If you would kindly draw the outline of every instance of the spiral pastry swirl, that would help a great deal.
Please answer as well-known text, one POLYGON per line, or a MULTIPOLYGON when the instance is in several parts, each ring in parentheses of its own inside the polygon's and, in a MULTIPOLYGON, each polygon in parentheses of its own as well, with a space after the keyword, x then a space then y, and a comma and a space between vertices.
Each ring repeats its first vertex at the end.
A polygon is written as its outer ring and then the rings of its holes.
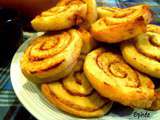
POLYGON ((131 8, 123 9, 121 10, 120 8, 119 12, 114 12, 113 15, 109 13, 106 13, 111 15, 106 16, 101 18, 93 24, 92 24, 91 28, 91 32, 93 36, 96 40, 110 43, 114 43, 129 39, 134 37, 146 31, 146 23, 150 22, 151 18, 150 20, 151 13, 148 6, 145 5, 141 6, 135 6, 131 8))
POLYGON ((72 27, 72 26, 77 25, 83 22, 85 18, 87 11, 87 5, 82 2, 81 2, 74 4, 70 4, 66 6, 56 6, 48 10, 43 12, 39 15, 34 18, 31 22, 33 28, 38 31, 50 31, 61 30, 72 27))
POLYGON ((81 55, 81 56, 76 66, 77 66, 71 74, 64 78, 59 82, 56 82, 48 84, 42 84, 41 89, 43 93, 51 103, 60 109, 71 114, 82 117, 94 117, 101 116, 107 113, 110 109, 112 105, 112 102, 109 100, 99 95, 92 87, 88 81, 84 73, 83 72, 83 66, 84 56, 81 55))
POLYGON ((76 64, 81 51, 82 45, 82 41, 78 31, 73 29, 70 30, 66 32, 62 32, 58 34, 46 34, 37 38, 29 45, 21 59, 21 67, 22 71, 27 78, 32 81, 36 83, 41 83, 54 81, 59 79, 62 78, 70 73, 72 69, 75 65, 76 64))
POLYGON ((150 10, 148 9, 150 9, 148 5, 136 5, 138 6, 127 7, 129 8, 125 8, 121 9, 123 8, 109 7, 104 6, 106 7, 98 7, 97 10, 98 16, 99 18, 106 17, 106 16, 111 17, 120 18, 128 15, 132 13, 136 10, 140 9, 142 9, 140 10, 145 9, 142 14, 143 17, 146 23, 150 23, 150 22, 152 19, 152 14, 150 10))
POLYGON ((90 24, 96 21, 97 17, 96 1, 94 0, 61 0, 56 6, 48 10, 43 12, 39 15, 34 18, 31 22, 34 29, 38 31, 50 31, 61 30, 69 28, 75 25, 78 25, 83 23, 86 21, 90 24))
POLYGON ((154 97, 154 85, 150 79, 146 76, 142 74, 141 74, 133 69, 123 61, 122 57, 116 53, 112 51, 103 49, 104 48, 100 48, 93 51, 87 55, 85 60, 84 67, 84 72, 90 82, 95 89, 103 96, 110 99, 111 100, 115 101, 127 106, 142 108, 149 108, 151 105, 153 101, 154 97))
POLYGON ((149 75, 153 77, 160 78, 160 42, 160 27, 155 25, 151 25, 151 24, 147 26, 147 32, 138 36, 132 41, 127 41, 123 43, 122 42, 121 49, 122 53, 125 60, 132 66, 140 71, 149 75))

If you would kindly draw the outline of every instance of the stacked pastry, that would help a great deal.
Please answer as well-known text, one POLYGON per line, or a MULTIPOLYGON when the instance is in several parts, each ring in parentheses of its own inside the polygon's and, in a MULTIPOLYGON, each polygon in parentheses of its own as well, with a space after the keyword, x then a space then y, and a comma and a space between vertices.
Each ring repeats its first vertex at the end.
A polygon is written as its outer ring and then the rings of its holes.
POLYGON ((149 24, 152 19, 152 15, 148 5, 139 5, 126 8, 96 7, 96 0, 60 0, 55 7, 43 12, 31 21, 33 28, 38 31, 44 31, 45 34, 34 39, 29 45, 25 51, 20 62, 22 71, 28 80, 41 85, 41 90, 44 95, 51 103, 51 104, 64 111, 71 114, 82 117, 96 117, 104 115, 111 109, 113 102, 117 102, 123 105, 133 107, 154 110, 160 109, 160 93, 158 89, 155 89, 155 86, 150 77, 160 78, 160 30, 159 26, 149 24), (112 48, 113 44, 120 46, 121 47, 112 48))

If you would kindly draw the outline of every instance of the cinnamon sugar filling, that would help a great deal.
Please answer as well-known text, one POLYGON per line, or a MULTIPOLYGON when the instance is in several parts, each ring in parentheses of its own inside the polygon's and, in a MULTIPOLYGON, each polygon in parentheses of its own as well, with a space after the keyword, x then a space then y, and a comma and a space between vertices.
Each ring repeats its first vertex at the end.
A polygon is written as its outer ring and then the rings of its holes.
MULTIPOLYGON (((142 50, 142 49, 137 46, 135 42, 137 41, 132 42, 134 41, 131 42, 130 40, 131 44, 133 44, 137 52, 141 54, 149 59, 157 61, 160 61, 160 59, 157 55, 157 58, 155 55, 149 54, 148 54, 142 50)), ((149 37, 148 42, 153 46, 160 48, 160 45, 158 44, 154 41, 153 42, 153 37, 149 37)))
POLYGON ((48 72, 47 71, 55 69, 62 64, 65 60, 63 59, 60 61, 59 61, 51 66, 50 66, 47 68, 36 71, 29 71, 33 74, 44 72, 48 72))
MULTIPOLYGON (((29 73, 30 72, 32 74, 40 73, 49 71, 53 69, 55 69, 59 66, 65 62, 65 58, 63 57, 60 58, 56 61, 52 63, 47 63, 51 65, 42 66, 42 62, 45 64, 46 59, 49 59, 54 57, 59 54, 63 54, 63 51, 67 48, 68 48, 70 43, 72 42, 73 38, 72 34, 69 32, 67 33, 65 32, 61 35, 57 35, 53 37, 50 37, 50 36, 44 40, 42 37, 42 42, 38 42, 36 45, 36 43, 31 46, 28 49, 27 55, 28 63, 32 65, 38 65, 37 62, 41 64, 38 64, 43 67, 39 67, 37 66, 37 69, 30 69, 29 73), (61 37, 67 37, 66 39, 62 39, 61 37)), ((74 59, 74 61, 72 63, 76 61, 74 59)), ((28 67, 30 67, 29 65, 28 67)))
POLYGON ((92 91, 88 94, 87 95, 79 93, 72 92, 71 90, 64 86, 63 82, 60 82, 65 91, 67 91, 70 95, 75 96, 84 97, 88 97, 94 94, 95 92, 95 90, 90 90, 92 91))
MULTIPOLYGON (((106 52, 101 52, 101 53, 97 55, 96 59, 96 63, 99 68, 108 76, 112 78, 110 79, 113 79, 113 81, 117 79, 118 79, 118 81, 124 82, 124 86, 129 87, 138 88, 140 85, 140 79, 138 77, 137 71, 136 73, 133 68, 128 68, 130 67, 119 59, 115 60, 110 62, 110 61, 104 66, 99 59, 99 57, 105 53, 106 52), (130 71, 127 72, 128 69, 130 69, 131 73, 132 71, 131 75, 127 73, 130 71), (121 80, 124 79, 123 81, 121 80)), ((105 83, 107 84, 105 85, 109 85, 108 83, 104 82, 105 83)))
POLYGON ((72 38, 72 36, 70 34, 65 32, 63 35, 58 35, 53 38, 52 37, 47 39, 53 39, 54 43, 49 42, 52 40, 49 41, 45 41, 42 43, 41 44, 38 48, 36 48, 37 51, 43 53, 42 56, 38 56, 38 55, 31 54, 32 50, 34 50, 33 47, 35 46, 31 46, 28 56, 30 62, 36 62, 41 61, 45 59, 50 58, 62 52, 63 50, 64 52, 65 47, 66 49, 71 42, 72 38), (69 37, 71 38, 67 39, 67 43, 66 43, 62 46, 60 46, 58 45, 61 45, 63 41, 62 41, 60 37, 64 37, 67 36, 71 36, 69 37), (53 50, 53 51, 53 53, 51 54, 44 54, 44 52, 50 51, 48 50, 53 50), (58 48, 56 47, 59 46, 59 47, 58 50, 55 50, 54 49, 58 48), (48 42, 48 45, 47 43, 48 42))

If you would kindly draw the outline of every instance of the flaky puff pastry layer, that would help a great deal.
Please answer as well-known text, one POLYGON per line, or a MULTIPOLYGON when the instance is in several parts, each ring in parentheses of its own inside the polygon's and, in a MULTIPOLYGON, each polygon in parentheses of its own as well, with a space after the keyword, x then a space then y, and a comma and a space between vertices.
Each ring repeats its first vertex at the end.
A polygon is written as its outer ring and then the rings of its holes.
POLYGON ((72 29, 65 32, 61 32, 57 34, 55 33, 46 34, 37 38, 31 42, 31 43, 26 50, 23 55, 20 63, 22 71, 27 78, 32 81, 36 83, 44 83, 58 80, 62 78, 70 73, 77 62, 79 56, 81 51, 82 45, 82 40, 78 31, 73 29, 72 29))
POLYGON ((127 15, 131 13, 132 12, 134 11, 132 10, 141 9, 145 9, 147 10, 143 11, 143 15, 142 15, 145 20, 146 23, 150 23, 152 19, 152 11, 148 10, 150 9, 148 5, 144 5, 142 4, 143 5, 138 5, 126 8, 109 7, 97 7, 97 9, 98 17, 101 18, 106 16, 111 17, 119 18, 127 15))
POLYGON ((125 42, 121 44, 121 48, 122 54, 127 63, 128 63, 132 66, 140 71, 149 75, 153 77, 160 78, 160 42, 160 27, 155 25, 151 25, 151 24, 147 26, 147 32, 136 37, 134 40, 126 41, 125 42))
POLYGON ((141 108, 150 108, 154 99, 154 85, 152 81, 146 76, 138 72, 125 63, 121 56, 116 53, 112 51, 101 48, 95 50, 88 54, 85 60, 84 67, 84 72, 90 82, 95 89, 103 96, 110 99, 110 100, 115 101, 127 106, 141 108))
POLYGON ((76 74, 68 76, 67 78, 63 79, 63 81, 61 82, 55 82, 51 84, 42 84, 41 88, 42 92, 50 102, 58 108, 70 114, 82 117, 96 117, 101 116, 107 113, 110 109, 112 105, 112 102, 109 100, 102 97, 96 92, 93 89, 82 73, 76 73, 76 74))
POLYGON ((35 30, 40 31, 50 31, 61 30, 69 28, 75 25, 77 25, 81 24, 85 22, 87 22, 90 24, 96 21, 97 17, 97 13, 96 2, 95 0, 62 0, 58 2, 56 6, 48 10, 43 12, 39 15, 34 18, 31 22, 32 25, 35 30))
MULTIPOLYGON (((134 37, 146 31, 146 24, 151 21, 151 13, 149 9, 149 6, 145 5, 141 5, 132 7, 129 8, 116 10, 119 9, 114 10, 116 8, 111 8, 109 9, 113 9, 113 14, 111 14, 111 12, 107 10, 106 14, 109 14, 105 16, 105 15, 102 11, 100 15, 100 10, 97 11, 99 11, 99 15, 103 16, 104 14, 104 17, 101 18, 93 24, 92 24, 91 28, 91 32, 93 36, 96 40, 105 42, 110 43, 114 43, 126 40, 134 37)), ((102 10, 103 12, 106 10, 102 10)), ((102 9, 101 7, 100 9, 102 9)))
POLYGON ((87 5, 82 2, 80 2, 80 3, 68 5, 69 6, 56 6, 48 10, 43 12, 39 15, 34 18, 31 22, 33 28, 38 31, 52 31, 61 30, 72 27, 73 25, 77 25, 81 23, 82 23, 85 18, 87 11, 87 5))

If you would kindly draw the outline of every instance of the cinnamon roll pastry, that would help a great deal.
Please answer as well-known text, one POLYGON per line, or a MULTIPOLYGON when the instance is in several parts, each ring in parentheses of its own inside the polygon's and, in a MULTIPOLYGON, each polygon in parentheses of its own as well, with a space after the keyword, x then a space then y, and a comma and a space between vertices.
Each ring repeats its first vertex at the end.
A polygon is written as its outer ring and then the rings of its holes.
POLYGON ((138 5, 126 8, 121 9, 123 8, 111 7, 105 7, 107 6, 103 7, 98 7, 97 9, 98 17, 101 18, 106 16, 111 17, 119 18, 127 15, 131 13, 135 10, 142 9, 140 10, 145 9, 143 12, 144 12, 142 15, 146 23, 150 23, 152 19, 152 11, 150 11, 150 7, 148 5, 142 4, 144 5, 138 5))
POLYGON ((97 19, 97 9, 96 0, 59 0, 61 1, 57 3, 58 6, 62 6, 70 4, 75 4, 81 2, 85 3, 87 6, 86 21, 90 24, 96 21, 97 19))
POLYGON ((84 67, 84 72, 86 76, 94 88, 103 96, 113 101, 115 101, 127 106, 141 108, 150 108, 154 98, 154 85, 152 81, 146 76, 133 69, 127 64, 125 62, 120 55, 117 54, 117 53, 110 50, 106 50, 102 48, 100 48, 93 51, 87 55, 85 60, 84 67))
POLYGON ((147 32, 138 36, 133 40, 122 43, 121 48, 122 54, 127 63, 128 63, 132 66, 140 71, 149 75, 153 77, 160 78, 160 42, 160 27, 155 25, 148 25, 147 28, 147 32))
POLYGON ((75 25, 77 25, 83 22, 86 16, 87 12, 87 5, 85 3, 81 2, 76 2, 76 4, 71 4, 64 6, 56 6, 48 10, 43 12, 39 15, 34 18, 31 22, 33 28, 38 31, 50 31, 61 30, 69 28, 75 25))
POLYGON ((28 47, 23 55, 20 63, 22 71, 27 78, 32 81, 36 83, 43 83, 55 81, 60 79, 68 75, 72 70, 75 66, 79 57, 81 51, 82 45, 82 41, 78 31, 73 29, 71 29, 66 32, 62 32, 58 34, 52 34, 54 33, 46 34, 35 39, 28 47))
POLYGON ((129 39, 134 37, 145 32, 146 30, 146 25, 151 19, 150 20, 151 13, 148 6, 144 5, 142 6, 144 7, 135 7, 119 10, 119 12, 114 12, 113 15, 106 16, 101 18, 93 24, 92 24, 91 28, 91 32, 94 38, 99 41, 110 43, 114 43, 129 39))
MULTIPOLYGON (((82 117, 96 117, 101 116, 105 114, 109 111, 112 106, 112 101, 109 100, 99 95, 92 87, 85 76, 82 69, 80 68, 81 69, 77 69, 68 76, 62 79, 61 80, 61 81, 48 84, 42 84, 41 88, 42 92, 50 102, 58 108, 70 114, 82 117)), ((81 66, 82 68, 81 64, 77 64, 77 66, 81 66)))

